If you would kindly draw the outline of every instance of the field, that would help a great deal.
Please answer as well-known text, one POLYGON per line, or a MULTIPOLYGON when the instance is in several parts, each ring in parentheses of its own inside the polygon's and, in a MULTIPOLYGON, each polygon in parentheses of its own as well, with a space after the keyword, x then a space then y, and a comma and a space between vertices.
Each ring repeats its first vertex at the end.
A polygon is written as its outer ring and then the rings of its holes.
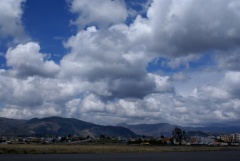
POLYGON ((62 145, 38 145, 34 144, 18 145, 19 144, 13 145, 15 144, 3 145, 4 144, 0 145, 0 154, 88 154, 109 153, 128 153, 149 152, 183 152, 204 151, 218 151, 235 150, 240 151, 240 147, 206 147, 202 146, 198 147, 190 146, 139 146, 117 145, 62 145))

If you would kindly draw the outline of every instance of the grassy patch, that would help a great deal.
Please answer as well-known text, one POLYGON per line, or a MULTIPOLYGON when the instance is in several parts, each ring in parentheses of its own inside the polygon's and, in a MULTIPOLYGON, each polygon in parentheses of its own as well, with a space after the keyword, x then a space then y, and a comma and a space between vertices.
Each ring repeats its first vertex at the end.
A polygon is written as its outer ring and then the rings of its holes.
POLYGON ((29 144, 23 145, 16 145, 10 144, 12 145, 0 145, 0 154, 74 154, 85 153, 89 154, 100 153, 117 153, 148 152, 181 152, 186 151, 184 152, 199 151, 208 151, 229 150, 240 150, 240 147, 204 147, 182 146, 139 146, 117 145, 27 145, 29 144))

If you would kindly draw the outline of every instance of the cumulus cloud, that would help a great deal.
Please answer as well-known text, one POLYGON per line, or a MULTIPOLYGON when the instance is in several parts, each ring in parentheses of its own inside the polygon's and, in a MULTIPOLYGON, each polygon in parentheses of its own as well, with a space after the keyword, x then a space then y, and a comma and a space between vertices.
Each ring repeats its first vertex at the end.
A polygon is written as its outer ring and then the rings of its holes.
POLYGON ((235 72, 229 71, 231 72, 227 72, 225 75, 223 83, 224 81, 224 85, 226 89, 234 98, 238 98, 239 100, 240 96, 240 88, 239 84, 240 80, 240 72, 238 71, 239 72, 235 72))
MULTIPOLYGON (((23 79, 14 78, 1 74, 0 85, 1 92, 0 97, 1 102, 6 105, 0 110, 0 114, 3 116, 22 118, 30 118, 34 116, 42 117, 46 116, 57 115, 68 117, 75 117, 87 121, 104 124, 116 124, 120 122, 135 123, 146 123, 168 122, 173 124, 197 126, 200 125, 207 125, 213 123, 217 123, 238 122, 240 114, 239 112, 240 106, 239 96, 232 90, 237 87, 239 73, 227 73, 223 79, 212 85, 203 85, 196 88, 187 94, 183 95, 170 92, 160 93, 155 93, 151 92, 142 98, 123 98, 103 100, 100 91, 104 91, 109 88, 105 83, 105 87, 100 83, 91 83, 87 81, 81 81, 77 79, 61 79, 38 77, 30 77, 23 79)), ((155 75, 150 75, 158 84, 158 90, 166 91, 168 77, 162 77, 155 75)))
POLYGON ((5 76, 1 76, 0 87, 1 90, 0 99, 2 102, 20 106, 26 106, 24 105, 30 106, 41 105, 43 100, 42 100, 41 96, 41 92, 34 86, 36 85, 31 82, 34 81, 30 78, 29 78, 25 80, 19 80, 15 78, 10 78, 5 76))
POLYGON ((168 60, 166 63, 166 65, 173 69, 175 69, 179 67, 179 66, 183 66, 187 68, 189 68, 189 62, 197 62, 195 61, 199 60, 200 56, 196 55, 186 55, 188 56, 184 56, 173 59, 168 60))
POLYGON ((77 25, 81 28, 85 28, 83 27, 88 26, 96 25, 99 27, 107 27, 111 25, 116 23, 120 23, 125 21, 128 15, 126 7, 124 1, 120 0, 115 1, 109 0, 90 0, 92 1, 85 0, 81 0, 81 1, 77 0, 73 0, 70 2, 71 8, 71 12, 80 14, 76 21, 72 21, 72 23, 77 25))
POLYGON ((231 50, 229 51, 216 53, 214 56, 214 59, 218 65, 219 68, 221 69, 225 69, 233 71, 239 71, 240 69, 240 59, 239 54, 240 56, 240 51, 238 47, 237 49, 231 50))
POLYGON ((217 1, 215 0, 205 1, 201 1, 187 0, 179 1, 171 0, 167 1, 161 0, 163 1, 154 0, 149 9, 147 15, 154 34, 153 37, 154 42, 159 42, 157 43, 152 43, 151 48, 157 52, 163 54, 176 56, 183 55, 191 53, 198 53, 210 50, 227 50, 237 45, 240 40, 238 36, 240 31, 239 28, 240 27, 239 18, 240 14, 238 9, 239 3, 233 0, 228 1, 228 0, 217 1))
MULTIPOLYGON (((52 78, 48 78, 36 76, 29 76, 25 78, 14 78, 4 73, 0 75, 0 91, 1 89, 0 98, 0 102, 4 105, 0 112, 2 116, 5 116, 21 118, 30 118, 34 116, 41 116, 64 115, 65 109, 65 103, 75 98, 80 96, 82 93, 87 91, 89 85, 87 83, 83 83, 76 81, 69 82, 69 81, 52 78)), ((97 89, 96 85, 92 87, 97 89)))
POLYGON ((75 117, 87 121, 103 124, 116 124, 122 122, 134 124, 139 123, 150 123, 167 122, 180 125, 203 125, 225 123, 239 123, 240 113, 240 92, 239 85, 240 79, 238 58, 239 54, 237 47, 239 40, 239 2, 231 0, 215 1, 217 0, 202 1, 184 0, 180 1, 170 0, 154 0, 148 9, 146 17, 140 14, 135 17, 131 24, 124 24, 129 12, 124 1, 97 1, 83 1, 71 0, 70 5, 71 12, 78 14, 76 20, 72 22, 79 27, 79 31, 64 42, 64 46, 69 51, 61 60, 59 64, 55 63, 42 52, 38 43, 33 42, 23 43, 8 49, 5 56, 9 69, 0 69, 0 100, 1 104, 0 115, 10 117, 25 118, 58 115, 68 117, 75 117), (203 61, 201 55, 213 54, 214 62, 212 68, 198 68, 193 70, 189 63, 203 61), (149 73, 146 68, 151 60, 164 59, 163 64, 159 64, 160 71, 149 73), (183 71, 180 67, 185 67, 183 71))
POLYGON ((174 81, 187 81, 192 78, 189 77, 189 76, 181 72, 179 73, 175 73, 171 76, 170 80, 171 79, 174 81))
POLYGON ((23 12, 22 7, 23 3, 27 0, 1 0, 0 11, 0 39, 2 40, 5 38, 11 37, 12 38, 14 43, 24 42, 28 40, 28 36, 26 34, 24 30, 24 27, 21 20, 23 12))
POLYGON ((116 27, 105 30, 98 30, 94 27, 90 27, 85 30, 79 31, 76 36, 73 36, 65 43, 65 47, 71 48, 71 52, 62 59, 60 64, 61 68, 60 77, 63 78, 67 76, 69 77, 73 77, 77 76, 83 80, 90 81, 90 82, 103 81, 107 84, 107 90, 111 97, 117 97, 121 98, 126 97, 143 97, 149 93, 154 92, 161 92, 172 91, 172 87, 167 83, 159 87, 157 79, 158 78, 148 75, 145 66, 149 60, 146 54, 141 50, 137 50, 131 47, 129 44, 133 43, 126 32, 125 27, 121 28, 116 27), (166 87, 162 86, 166 85, 166 87))
POLYGON ((59 66, 52 61, 44 60, 44 54, 40 53, 39 54, 40 48, 40 47, 37 43, 31 42, 24 44, 25 45, 20 44, 15 48, 9 48, 6 54, 7 65, 13 69, 9 70, 9 72, 13 75, 19 77, 33 76, 36 75, 47 77, 56 75, 59 71, 59 66))

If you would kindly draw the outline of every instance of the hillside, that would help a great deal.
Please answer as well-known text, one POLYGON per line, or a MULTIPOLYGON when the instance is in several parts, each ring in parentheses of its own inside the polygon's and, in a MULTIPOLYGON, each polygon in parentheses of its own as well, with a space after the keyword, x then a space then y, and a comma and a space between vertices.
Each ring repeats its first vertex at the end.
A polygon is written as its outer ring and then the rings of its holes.
POLYGON ((0 117, 0 135, 4 134, 6 131, 12 130, 16 130, 18 126, 19 126, 27 121, 27 120, 12 119, 0 117))
POLYGON ((167 123, 149 124, 144 124, 130 125, 123 123, 122 124, 118 124, 118 126, 121 126, 129 129, 135 133, 139 135, 154 136, 160 136, 162 135, 167 136, 171 136, 172 134, 172 130, 176 127, 177 127, 185 131, 186 131, 189 136, 199 135, 201 136, 205 136, 209 134, 220 134, 239 133, 240 131, 240 127, 183 127, 176 125, 172 125, 167 123))
POLYGON ((135 133, 139 135, 154 136, 159 136, 163 135, 166 136, 170 136, 172 131, 175 127, 179 127, 180 126, 171 125, 167 123, 159 123, 157 124, 142 124, 134 125, 122 124, 118 124, 118 126, 121 126, 129 129, 135 133))
POLYGON ((76 119, 71 118, 51 117, 48 117, 40 119, 36 118, 26 121, 19 122, 18 124, 10 123, 8 123, 12 125, 8 127, 4 126, 7 125, 2 122, 0 123, 0 127, 2 127, 2 131, 1 135, 10 136, 66 136, 70 134, 71 135, 96 136, 102 135, 113 136, 134 137, 136 136, 133 132, 128 129, 123 127, 107 126, 96 125, 96 124, 86 122, 76 119))
POLYGON ((190 127, 182 127, 177 125, 173 125, 166 123, 149 124, 145 124, 129 125, 124 123, 122 124, 118 124, 118 126, 120 126, 125 127, 129 129, 135 133, 139 135, 154 136, 162 136, 160 135, 167 136, 171 136, 172 134, 172 130, 176 127, 180 128, 185 131, 194 131, 197 129, 190 127))
POLYGON ((72 118, 52 117, 48 117, 40 119, 35 118, 28 120, 23 120, 4 118, 0 118, 0 136, 66 136, 71 135, 94 136, 98 136, 102 135, 111 136, 134 137, 138 135, 153 136, 172 136, 172 130, 176 127, 178 127, 185 131, 190 136, 196 135, 205 136, 211 134, 219 134, 240 133, 240 127, 182 127, 177 125, 173 125, 166 123, 150 124, 146 124, 130 125, 123 123, 116 126, 104 126, 91 123, 72 118))

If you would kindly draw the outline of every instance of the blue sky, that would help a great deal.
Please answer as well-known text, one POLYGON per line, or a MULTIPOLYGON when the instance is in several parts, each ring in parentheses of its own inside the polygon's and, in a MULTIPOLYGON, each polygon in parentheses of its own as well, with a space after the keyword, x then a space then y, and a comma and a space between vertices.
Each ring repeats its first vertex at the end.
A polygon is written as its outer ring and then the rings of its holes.
POLYGON ((72 117, 100 124, 115 124, 125 122, 130 124, 167 122, 174 124, 196 126, 221 125, 239 125, 240 121, 240 83, 239 46, 240 39, 239 2, 232 0, 224 0, 218 3, 213 0, 206 1, 186 0, 181 1, 167 0, 117 0, 113 1, 108 0, 0 0, 0 116, 4 117, 28 119, 34 117, 58 116, 67 117, 72 117))
POLYGON ((49 1, 45 0, 39 1, 34 1, 30 0, 25 2, 24 9, 24 13, 22 18, 25 25, 25 29, 27 34, 31 35, 32 39, 40 43, 43 47, 41 48, 42 52, 49 52, 57 54, 52 58, 57 63, 67 51, 62 45, 62 41, 66 39, 76 32, 76 26, 70 25, 69 20, 74 18, 74 14, 72 14, 68 11, 69 7, 67 6, 67 2, 63 0, 58 1, 54 0, 49 1))

